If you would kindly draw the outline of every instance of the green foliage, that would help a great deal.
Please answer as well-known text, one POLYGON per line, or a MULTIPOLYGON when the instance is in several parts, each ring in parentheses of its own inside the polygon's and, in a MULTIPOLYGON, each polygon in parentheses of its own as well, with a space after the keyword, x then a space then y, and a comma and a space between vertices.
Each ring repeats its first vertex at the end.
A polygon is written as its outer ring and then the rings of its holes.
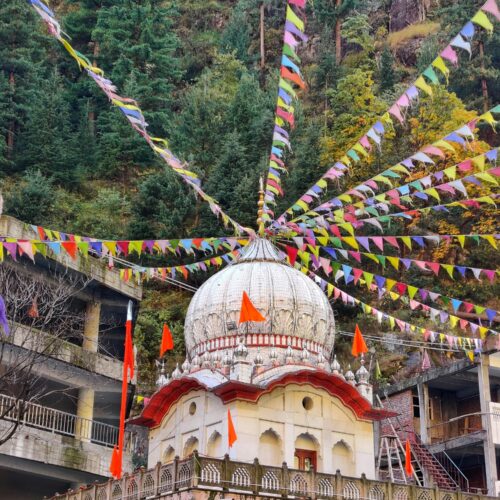
POLYGON ((43 225, 49 223, 51 214, 54 210, 55 202, 53 186, 50 180, 43 176, 40 171, 28 170, 21 181, 13 190, 9 192, 5 199, 5 212, 23 221, 29 221, 33 224, 43 225))
POLYGON ((390 50, 386 45, 382 52, 380 60, 380 87, 381 91, 389 91, 393 90, 395 84, 394 59, 390 50))

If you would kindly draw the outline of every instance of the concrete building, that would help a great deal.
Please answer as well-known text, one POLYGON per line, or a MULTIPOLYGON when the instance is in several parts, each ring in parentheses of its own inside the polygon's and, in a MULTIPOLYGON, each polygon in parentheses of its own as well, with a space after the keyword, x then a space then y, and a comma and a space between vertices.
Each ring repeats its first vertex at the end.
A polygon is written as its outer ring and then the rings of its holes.
POLYGON ((382 432, 389 433, 388 422, 392 422, 394 428, 402 439, 408 438, 412 441, 417 460, 422 462, 422 470, 428 481, 439 482, 439 474, 446 474, 461 490, 484 492, 496 497, 500 492, 499 472, 500 458, 500 354, 497 350, 497 339, 491 338, 489 347, 473 362, 463 360, 444 367, 430 369, 418 375, 386 388, 383 402, 385 407, 398 413, 398 417, 384 423, 382 432))
MULTIPOLYGON (((106 263, 92 257, 73 259, 63 252, 46 258, 36 254, 34 263, 27 257, 18 257, 16 262, 6 256, 1 268, 3 279, 10 279, 13 284, 0 283, 0 292, 6 300, 11 333, 1 338, 0 373, 5 377, 15 371, 23 359, 30 363, 29 386, 25 399, 16 384, 0 385, 0 439, 19 421, 19 425, 10 439, 0 446, 0 498, 5 499, 35 499, 76 485, 107 479, 112 447, 116 442, 121 389, 124 330, 127 302, 133 300, 135 312, 142 295, 141 287, 120 280, 119 273, 107 267, 106 263), (28 297, 35 309, 27 312, 24 302, 15 303, 16 285, 34 291, 34 297, 28 297), (43 293, 46 299, 54 304, 43 304, 43 293), (54 316, 49 320, 43 316, 54 316)), ((13 218, 2 216, 0 220, 0 238, 36 239, 37 235, 28 227, 13 218)), ((131 436, 127 436, 129 445, 125 456, 126 467, 131 468, 131 436)), ((134 381, 129 387, 130 397, 134 392, 134 381)))

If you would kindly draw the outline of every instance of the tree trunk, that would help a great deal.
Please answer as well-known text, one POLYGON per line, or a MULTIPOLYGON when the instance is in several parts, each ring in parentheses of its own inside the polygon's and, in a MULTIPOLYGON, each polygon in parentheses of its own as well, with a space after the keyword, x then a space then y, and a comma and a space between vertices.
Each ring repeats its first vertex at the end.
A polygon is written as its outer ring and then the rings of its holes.
POLYGON ((265 24, 264 25, 265 17, 265 7, 264 3, 261 3, 260 10, 260 65, 261 71, 264 71, 265 65, 265 30, 264 32, 265 24))
POLYGON ((483 109, 486 113, 489 109, 489 99, 487 83, 485 76, 484 78, 485 73, 484 58, 484 44, 481 40, 479 43, 480 60, 481 74, 481 82, 483 101, 483 109))
MULTIPOLYGON (((9 124, 7 134, 7 156, 10 160, 12 157, 15 141, 14 142, 15 132, 15 123, 13 122, 9 124)), ((13 71, 11 71, 9 77, 9 84, 11 88, 12 93, 14 93, 15 85, 15 76, 13 71)))
MULTIPOLYGON (((335 46, 336 64, 340 64, 342 57, 342 49, 341 26, 341 20, 339 15, 337 13, 337 17, 335 25, 335 46)), ((342 0, 336 0, 336 6, 337 12, 342 4, 342 0)))
MULTIPOLYGON (((95 137, 95 127, 96 115, 94 107, 94 103, 91 99, 89 104, 88 119, 88 123, 89 131, 92 137, 95 137)), ((93 51, 93 65, 97 67, 97 57, 99 56, 100 50, 99 42, 95 40, 93 51)))

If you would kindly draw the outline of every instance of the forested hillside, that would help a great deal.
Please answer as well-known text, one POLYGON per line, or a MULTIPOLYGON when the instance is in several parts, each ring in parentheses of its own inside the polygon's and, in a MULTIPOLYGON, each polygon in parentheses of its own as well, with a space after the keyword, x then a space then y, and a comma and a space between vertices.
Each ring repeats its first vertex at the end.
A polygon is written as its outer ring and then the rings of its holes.
MULTIPOLYGON (((233 217, 244 225, 254 225, 257 205, 258 178, 266 173, 271 144, 286 3, 281 0, 55 0, 51 1, 74 47, 105 71, 123 93, 140 101, 152 134, 169 139, 171 149, 198 173, 206 190, 233 217)), ((5 212, 29 223, 100 238, 174 238, 228 233, 211 213, 153 153, 93 83, 50 36, 25 0, 8 0, 0 3, 0 186, 5 199, 5 212)), ((382 113, 471 16, 484 1, 470 0, 309 0, 307 10, 308 44, 301 50, 302 68, 309 88, 301 93, 296 126, 291 136, 290 175, 284 179, 285 198, 279 200, 278 214, 292 204, 361 134, 382 113)), ((405 126, 393 132, 383 151, 353 169, 339 187, 348 188, 462 125, 499 102, 500 35, 498 30, 491 36, 480 34, 470 62, 465 57, 452 73, 448 89, 440 88, 411 112, 405 126)), ((136 333, 142 347, 143 374, 153 367, 163 322, 168 320, 178 342, 169 362, 182 359, 182 321, 189 294, 150 284, 136 333)), ((401 234, 418 224, 420 230, 462 235, 466 231, 489 233, 498 231, 495 206, 478 212, 473 210, 423 217, 408 224, 396 223, 391 228, 401 234)), ((498 306, 498 286, 488 282, 454 280, 408 271, 405 278, 413 284, 485 305, 498 306)), ((422 259, 461 263, 467 258, 471 266, 498 268, 487 246, 472 251, 450 243, 420 252, 422 259)), ((381 328, 372 318, 360 319, 357 309, 335 304, 340 329, 350 330, 356 320, 375 332, 381 328)), ((481 127, 480 136, 492 146, 500 143, 490 128, 481 127)), ((487 143, 475 143, 476 154, 489 150, 487 143)), ((397 302, 384 301, 385 310, 397 310, 397 302)), ((450 156, 450 166, 470 154, 450 156)), ((401 271, 387 267, 387 273, 397 277, 401 271)), ((401 318, 408 319, 413 311, 401 312, 401 318)))

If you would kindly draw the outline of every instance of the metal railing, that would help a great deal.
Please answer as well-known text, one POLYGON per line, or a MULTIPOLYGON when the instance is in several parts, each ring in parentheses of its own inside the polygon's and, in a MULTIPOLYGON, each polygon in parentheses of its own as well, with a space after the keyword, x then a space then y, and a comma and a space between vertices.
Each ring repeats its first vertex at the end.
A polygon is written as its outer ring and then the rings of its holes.
POLYGON ((439 461, 448 474, 459 487, 461 491, 465 491, 466 492, 470 491, 469 486, 469 482, 467 478, 461 470, 446 452, 447 451, 441 451, 443 452, 433 453, 434 457, 439 461))
POLYGON ((335 474, 289 469, 285 463, 280 467, 261 465, 257 459, 252 463, 231 461, 227 455, 223 460, 200 456, 195 452, 188 458, 180 461, 177 456, 174 461, 166 464, 159 463, 152 469, 141 469, 131 474, 125 474, 122 479, 92 485, 52 497, 52 500, 140 500, 150 498, 160 499, 188 497, 187 493, 191 491, 203 491, 213 496, 218 492, 221 497, 232 495, 242 498, 248 496, 254 498, 289 499, 306 498, 311 500, 322 499, 329 500, 333 499, 436 500, 480 500, 493 498, 477 494, 443 490, 436 487, 430 488, 368 479, 363 475, 359 478, 342 476, 339 471, 335 474))
MULTIPOLYGON (((118 428, 108 424, 88 419, 82 418, 70 413, 50 408, 37 404, 17 399, 10 396, 0 394, 0 418, 27 426, 62 435, 71 436, 77 439, 83 440, 109 447, 113 447, 117 443, 118 435, 118 428)), ((125 441, 127 445, 127 449, 130 449, 132 444, 132 434, 127 431, 125 441)))

